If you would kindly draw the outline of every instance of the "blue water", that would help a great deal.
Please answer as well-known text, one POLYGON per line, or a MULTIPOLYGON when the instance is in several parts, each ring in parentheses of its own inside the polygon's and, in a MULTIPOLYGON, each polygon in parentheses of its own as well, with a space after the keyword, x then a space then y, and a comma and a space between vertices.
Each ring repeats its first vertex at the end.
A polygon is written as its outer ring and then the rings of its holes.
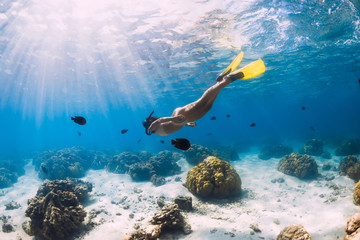
POLYGON ((240 150, 258 146, 266 142, 303 142, 310 138, 317 138, 334 145, 347 138, 360 138, 360 4, 358 0, 312 1, 231 1, 216 0, 200 1, 125 1, 105 0, 100 3, 96 1, 43 1, 37 0, 19 1, 5 0, 0 3, 0 150, 2 154, 26 154, 47 149, 80 146, 92 149, 114 148, 133 151, 146 150, 155 152, 166 149, 173 149, 169 140, 178 137, 188 138, 193 143, 210 146, 219 145, 231 145, 240 150), (215 83, 215 79, 241 50, 245 53, 241 66, 261 58, 265 63, 267 72, 252 80, 234 82, 220 93, 211 111, 202 119, 197 121, 197 128, 184 128, 169 137, 147 136, 141 123, 153 109, 156 116, 170 116, 173 110, 198 99, 204 91, 215 83), (85 116, 89 123, 83 126, 77 125, 69 119, 75 115, 85 116), (126 134, 121 134, 121 129, 130 129, 126 134), (216 115, 216 120, 209 119, 216 115))

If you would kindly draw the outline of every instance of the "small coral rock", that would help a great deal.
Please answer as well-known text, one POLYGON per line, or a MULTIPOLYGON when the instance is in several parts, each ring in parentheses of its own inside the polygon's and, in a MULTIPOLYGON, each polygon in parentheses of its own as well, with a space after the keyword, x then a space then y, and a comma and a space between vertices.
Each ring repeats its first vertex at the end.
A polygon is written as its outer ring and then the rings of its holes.
POLYGON ((174 203, 178 204, 179 208, 182 210, 191 211, 193 209, 192 206, 192 197, 188 196, 178 196, 174 199, 174 203))
POLYGON ((277 240, 311 240, 310 234, 308 233, 302 225, 291 225, 284 228, 277 237, 277 240))
POLYGON ((127 172, 129 169, 130 165, 141 162, 141 159, 136 155, 132 153, 128 152, 124 152, 114 156, 112 160, 111 159, 106 167, 105 167, 107 171, 114 173, 122 174, 127 172))
POLYGON ((4 168, 0 168, 0 188, 4 188, 9 187, 14 183, 16 182, 18 177, 16 173, 14 173, 9 170, 4 168))
POLYGON ((318 174, 318 167, 316 161, 308 156, 309 155, 302 155, 298 153, 292 153, 289 155, 284 156, 278 165, 278 170, 288 175, 295 176, 301 179, 308 179, 316 177, 318 174))
POLYGON ((353 198, 354 196, 354 201, 356 205, 360 205, 360 181, 358 181, 354 189, 353 198))
POLYGON ((347 226, 345 229, 347 236, 344 237, 344 240, 356 240, 360 239, 360 213, 357 213, 347 220, 347 226))
POLYGON ((208 198, 206 197, 224 198, 238 195, 241 190, 241 181, 240 177, 232 166, 228 162, 224 161, 212 156, 208 157, 201 163, 189 170, 186 180, 185 185, 189 191, 201 197, 208 198))
POLYGON ((348 155, 350 156, 346 156, 340 163, 339 167, 339 171, 340 175, 345 175, 357 182, 358 181, 360 180, 360 161, 353 155, 348 155))

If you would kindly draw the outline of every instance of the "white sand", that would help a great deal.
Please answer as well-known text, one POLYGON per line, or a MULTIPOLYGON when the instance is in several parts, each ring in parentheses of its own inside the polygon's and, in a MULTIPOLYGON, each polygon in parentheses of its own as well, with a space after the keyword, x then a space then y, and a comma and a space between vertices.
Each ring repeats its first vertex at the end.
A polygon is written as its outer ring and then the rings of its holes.
MULTIPOLYGON (((83 180, 92 182, 95 186, 90 195, 90 199, 85 208, 88 213, 94 209, 100 212, 92 221, 100 224, 85 236, 85 240, 118 240, 134 230, 133 225, 138 224, 143 227, 150 220, 154 213, 160 210, 156 203, 157 197, 164 196, 166 203, 170 203, 177 195, 185 195, 193 197, 194 212, 184 213, 193 231, 190 235, 178 235, 173 239, 270 239, 274 239, 285 226, 292 224, 302 224, 310 234, 313 240, 327 240, 342 239, 345 235, 344 229, 348 218, 360 210, 353 203, 353 190, 355 183, 350 178, 339 176, 338 171, 322 171, 321 167, 324 160, 314 157, 318 163, 320 172, 324 175, 334 175, 334 179, 330 181, 322 180, 305 181, 280 173, 276 169, 279 159, 271 159, 267 161, 259 160, 255 154, 243 154, 240 161, 230 162, 242 178, 242 196, 234 200, 221 200, 209 202, 200 201, 183 187, 181 182, 176 182, 175 177, 180 176, 185 181, 187 171, 190 167, 185 160, 178 161, 184 171, 181 175, 167 177, 168 183, 159 187, 155 187, 149 182, 132 182, 130 177, 125 174, 112 174, 103 170, 89 171, 87 175, 83 180), (251 228, 250 224, 257 225, 261 232, 255 234, 251 228), (283 183, 270 181, 279 178, 285 179, 283 183)), ((21 229, 21 223, 29 218, 24 217, 27 199, 35 195, 38 187, 41 183, 31 165, 27 165, 26 175, 19 178, 18 182, 12 187, 2 190, 6 194, 0 197, 0 215, 12 216, 9 222, 16 226, 17 231, 12 233, 0 233, 0 239, 32 239, 21 229), (5 211, 5 204, 13 200, 21 204, 21 208, 14 210, 5 211)), ((337 167, 340 159, 335 157, 329 161, 337 167)), ((85 223, 89 220, 89 213, 85 223)))

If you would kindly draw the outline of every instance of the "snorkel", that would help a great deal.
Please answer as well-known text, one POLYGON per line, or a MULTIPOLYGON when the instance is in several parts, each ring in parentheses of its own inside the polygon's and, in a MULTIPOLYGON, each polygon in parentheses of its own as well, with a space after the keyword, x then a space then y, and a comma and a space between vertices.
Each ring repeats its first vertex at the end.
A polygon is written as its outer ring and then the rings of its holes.
POLYGON ((145 128, 145 132, 147 135, 151 135, 153 133, 148 130, 148 129, 153 121, 151 121, 152 115, 154 113, 154 109, 147 118, 142 123, 145 128))

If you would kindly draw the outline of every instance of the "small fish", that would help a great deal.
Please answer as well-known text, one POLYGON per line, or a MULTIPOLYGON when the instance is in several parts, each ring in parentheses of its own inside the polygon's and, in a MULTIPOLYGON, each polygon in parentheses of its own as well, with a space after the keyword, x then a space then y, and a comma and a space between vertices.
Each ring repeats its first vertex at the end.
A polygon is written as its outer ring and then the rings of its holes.
POLYGON ((304 106, 303 105, 301 109, 304 110, 307 108, 304 106))
POLYGON ((358 79, 359 85, 360 83, 360 79, 358 79))
POLYGON ((160 140, 160 141, 163 145, 165 142, 164 140, 160 140))
POLYGON ((78 132, 78 136, 81 136, 82 135, 81 132, 78 132))
POLYGON ((140 143, 141 141, 141 139, 139 139, 138 138, 137 143, 140 143))
POLYGON ((226 117, 229 118, 232 116, 229 114, 227 114, 226 117))
POLYGON ((206 135, 211 136, 213 135, 213 133, 209 133, 206 135))
POLYGON ((312 126, 308 127, 313 131, 315 131, 315 128, 312 126))
POLYGON ((121 130, 121 133, 124 134, 128 132, 128 129, 125 129, 121 130))
POLYGON ((48 172, 48 171, 45 167, 41 165, 41 169, 46 175, 48 172))
POLYGON ((80 125, 85 125, 86 123, 86 119, 84 117, 80 116, 74 116, 76 117, 71 117, 71 121, 72 120, 76 123, 80 125))
POLYGON ((175 147, 179 149, 187 151, 185 150, 188 150, 191 146, 191 145, 189 141, 189 140, 182 138, 178 138, 175 140, 171 140, 171 144, 174 145, 175 145, 175 147))
POLYGON ((216 117, 214 115, 213 118, 212 116, 210 120, 216 120, 216 117))
POLYGON ((255 123, 251 123, 250 126, 251 127, 255 127, 257 125, 255 123))

